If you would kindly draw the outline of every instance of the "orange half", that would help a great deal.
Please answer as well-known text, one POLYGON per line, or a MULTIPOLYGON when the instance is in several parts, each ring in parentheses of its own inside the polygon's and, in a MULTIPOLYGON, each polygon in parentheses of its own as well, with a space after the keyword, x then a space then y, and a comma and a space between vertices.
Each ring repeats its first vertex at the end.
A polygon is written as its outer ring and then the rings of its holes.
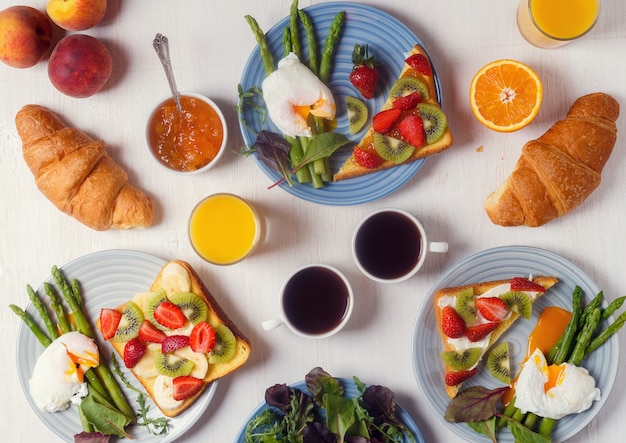
POLYGON ((524 64, 513 60, 498 60, 488 64, 478 71, 473 78, 470 89, 470 102, 473 113, 479 121, 489 128, 501 132, 510 132, 518 130, 526 126, 534 119, 538 112, 542 102, 543 90, 541 80, 533 70, 524 64))

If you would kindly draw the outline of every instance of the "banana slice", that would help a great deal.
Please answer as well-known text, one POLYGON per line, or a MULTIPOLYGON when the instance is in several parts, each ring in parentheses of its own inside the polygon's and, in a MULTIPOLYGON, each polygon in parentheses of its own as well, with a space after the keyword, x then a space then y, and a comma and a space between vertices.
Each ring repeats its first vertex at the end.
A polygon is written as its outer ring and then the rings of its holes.
POLYGON ((175 410, 181 405, 182 401, 175 400, 173 397, 173 379, 169 377, 161 375, 158 375, 155 380, 154 387, 154 398, 160 407, 166 410, 175 410))
POLYGON ((192 376, 199 379, 204 379, 208 371, 209 362, 208 364, 207 354, 195 352, 188 345, 175 351, 175 354, 180 357, 187 359, 194 363, 193 371, 189 374, 192 376))
POLYGON ((137 293, 136 295, 132 297, 130 301, 134 302, 144 313, 146 310, 146 302, 148 299, 153 293, 151 291, 147 291, 145 292, 137 293))
POLYGON ((146 353, 140 360, 133 369, 136 375, 139 377, 146 379, 158 376, 159 375, 156 369, 154 362, 155 354, 161 350, 161 345, 157 343, 151 343, 147 345, 146 353))
POLYGON ((168 263, 162 272, 162 277, 161 281, 163 289, 165 290, 168 296, 180 292, 189 292, 191 289, 191 279, 189 274, 186 269, 177 263, 168 263))

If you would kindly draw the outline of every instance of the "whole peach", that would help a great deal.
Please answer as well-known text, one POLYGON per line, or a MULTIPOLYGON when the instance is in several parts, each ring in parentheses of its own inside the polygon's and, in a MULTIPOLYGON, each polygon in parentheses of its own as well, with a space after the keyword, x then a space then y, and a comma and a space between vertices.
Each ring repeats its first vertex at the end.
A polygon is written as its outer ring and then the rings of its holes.
POLYGON ((36 65, 44 56, 50 47, 53 33, 52 23, 44 13, 29 6, 13 6, 0 11, 0 60, 10 66, 17 68, 26 68, 36 65))
POLYGON ((60 91, 69 96, 77 98, 85 98, 93 95, 101 89, 110 77, 113 64, 111 55, 104 44, 94 37, 82 34, 72 34, 61 39, 54 49, 50 57, 48 65, 48 75, 53 85, 60 91))
POLYGON ((50 18, 60 27, 66 30, 73 31, 81 31, 92 27, 99 23, 105 15, 107 4, 107 0, 49 0, 46 7, 47 12, 50 18))

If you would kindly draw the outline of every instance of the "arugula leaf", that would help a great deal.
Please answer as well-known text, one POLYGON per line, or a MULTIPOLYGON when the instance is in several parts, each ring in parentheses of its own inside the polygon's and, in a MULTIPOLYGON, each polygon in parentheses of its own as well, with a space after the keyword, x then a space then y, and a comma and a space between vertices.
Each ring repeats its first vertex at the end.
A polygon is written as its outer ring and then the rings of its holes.
POLYGON ((458 394, 450 403, 445 413, 445 419, 450 422, 467 422, 484 421, 496 415, 498 402, 504 393, 509 389, 508 386, 489 390, 481 386, 473 386, 458 394))

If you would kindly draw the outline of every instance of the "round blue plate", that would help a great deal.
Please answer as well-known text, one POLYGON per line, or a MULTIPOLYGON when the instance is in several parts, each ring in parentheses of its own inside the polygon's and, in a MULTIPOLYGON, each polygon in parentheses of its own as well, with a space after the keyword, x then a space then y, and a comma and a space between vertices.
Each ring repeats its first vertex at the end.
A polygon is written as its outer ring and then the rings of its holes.
MULTIPOLYGON (((382 107, 389 89, 403 68, 405 56, 416 43, 424 46, 415 34, 395 18, 373 7, 347 2, 329 2, 302 9, 309 15, 317 33, 318 47, 321 52, 329 28, 336 14, 341 11, 346 12, 342 33, 334 56, 333 67, 329 83, 337 105, 337 131, 346 135, 353 141, 359 141, 368 127, 353 135, 349 134, 345 105, 346 95, 359 96, 349 81, 349 74, 353 66, 351 57, 355 43, 368 44, 370 53, 379 60, 381 68, 378 93, 376 98, 366 101, 371 115, 382 107)), ((398 189, 414 176, 424 163, 423 159, 415 162, 365 176, 326 184, 325 188, 315 189, 308 184, 295 184, 291 188, 285 181, 279 185, 285 191, 297 197, 314 203, 339 206, 356 205, 379 199, 398 189)), ((245 106, 238 120, 244 141, 249 146, 253 146, 258 132, 263 129, 281 133, 266 116, 264 128, 260 115, 249 106, 245 106)), ((265 73, 258 49, 256 45, 244 68, 240 83, 244 91, 256 86, 260 90, 265 73)), ((285 17, 266 33, 267 43, 276 63, 282 56, 282 31, 288 25, 289 17, 285 17)), ((352 152, 353 143, 336 151, 330 158, 332 172, 336 172, 352 152)), ((270 178, 268 186, 280 180, 281 176, 261 162, 254 154, 254 159, 263 172, 270 178)), ((439 101, 441 97, 438 76, 433 72, 439 101)), ((306 55, 306 44, 302 44, 302 49, 306 55)), ((255 97, 257 102, 263 103, 260 97, 255 97)))
MULTIPOLYGON (((462 260, 451 269, 435 284, 422 304, 414 325, 412 344, 414 374, 421 391, 431 405, 434 413, 453 432, 468 441, 479 442, 489 442, 487 438, 476 433, 463 423, 450 423, 444 420, 445 411, 450 401, 443 384, 443 365, 437 357, 441 350, 441 341, 433 308, 434 293, 437 289, 478 282, 512 278, 516 276, 540 275, 555 276, 560 281, 534 303, 533 316, 528 320, 521 318, 506 332, 500 340, 509 342, 512 368, 519 368, 526 353, 528 336, 536 324, 538 316, 546 306, 556 306, 571 309, 572 292, 577 285, 583 290, 586 303, 600 291, 597 285, 581 270, 571 262, 549 251, 526 246, 510 246, 485 250, 462 260)), ((595 379, 602 396, 601 400, 593 403, 592 407, 583 413, 567 416, 559 420, 552 435, 554 443, 565 441, 577 434, 594 419, 608 399, 618 371, 619 349, 618 337, 614 335, 587 359, 582 364, 595 379)), ((476 384, 492 389, 501 386, 481 365, 477 374, 465 383, 463 389, 476 384)), ((498 432, 498 443, 514 443, 514 438, 506 427, 498 432)))

